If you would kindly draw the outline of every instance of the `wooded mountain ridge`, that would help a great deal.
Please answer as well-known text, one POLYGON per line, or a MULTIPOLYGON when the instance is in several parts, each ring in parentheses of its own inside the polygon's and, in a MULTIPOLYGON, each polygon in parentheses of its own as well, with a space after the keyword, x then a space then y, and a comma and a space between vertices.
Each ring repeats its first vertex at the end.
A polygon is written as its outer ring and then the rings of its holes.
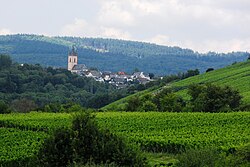
POLYGON ((136 68, 142 71, 159 75, 175 74, 179 72, 183 72, 192 69, 199 69, 202 73, 208 68, 220 68, 237 61, 238 62, 246 60, 250 53, 244 52, 221 53, 209 52, 205 54, 195 52, 190 49, 183 49, 179 47, 171 47, 142 42, 120 40, 116 39, 91 38, 69 37, 52 37, 37 35, 18 34, 16 35, 10 35, 0 36, 0 54, 7 54, 11 55, 12 59, 20 63, 24 63, 41 64, 42 66, 63 67, 67 67, 67 55, 70 48, 73 44, 77 47, 79 63, 87 65, 89 67, 95 67, 103 71, 113 71, 111 72, 123 71, 131 73, 136 68))

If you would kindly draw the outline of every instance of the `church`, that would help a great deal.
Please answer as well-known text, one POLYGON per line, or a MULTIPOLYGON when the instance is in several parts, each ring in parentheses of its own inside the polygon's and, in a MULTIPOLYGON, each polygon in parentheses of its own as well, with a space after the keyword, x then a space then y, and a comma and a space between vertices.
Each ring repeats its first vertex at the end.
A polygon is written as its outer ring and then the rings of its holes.
POLYGON ((86 71, 88 71, 88 68, 83 64, 78 64, 78 56, 77 51, 75 46, 72 46, 72 50, 69 52, 68 57, 68 70, 72 72, 73 73, 81 74, 85 72, 86 71))

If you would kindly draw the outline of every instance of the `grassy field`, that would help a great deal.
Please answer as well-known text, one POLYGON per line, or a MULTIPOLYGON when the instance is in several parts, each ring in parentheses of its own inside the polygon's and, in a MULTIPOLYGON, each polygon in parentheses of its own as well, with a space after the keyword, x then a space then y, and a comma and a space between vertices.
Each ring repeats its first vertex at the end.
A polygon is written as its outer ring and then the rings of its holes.
MULTIPOLYGON (((189 148, 201 149, 202 148, 215 148, 225 150, 250 144, 250 131, 249 127, 250 121, 250 112, 218 113, 166 113, 154 112, 142 113, 112 112, 104 112, 102 113, 97 113, 97 119, 100 127, 107 128, 116 134, 122 136, 132 142, 139 144, 143 150, 147 151, 173 153, 177 153, 189 148)), ((70 127, 72 118, 71 114, 61 113, 34 113, 22 114, 10 114, 0 115, 1 135, 0 144, 1 150, 0 162, 5 161, 18 160, 21 156, 23 160, 30 157, 38 151, 39 147, 45 138, 54 130, 61 127, 70 127)))
MULTIPOLYGON (((239 91, 240 93, 243 97, 243 103, 246 104, 250 104, 250 61, 246 61, 248 62, 239 63, 220 69, 192 77, 176 82, 167 85, 167 87, 174 87, 180 89, 177 93, 187 100, 189 99, 189 97, 187 93, 187 87, 192 84, 210 83, 222 86, 227 85, 239 91)), ((119 111, 123 108, 125 108, 122 106, 126 105, 127 100, 133 96, 139 96, 144 95, 149 93, 150 94, 157 92, 159 90, 146 90, 133 95, 132 95, 103 107, 103 109, 111 111, 119 111)))

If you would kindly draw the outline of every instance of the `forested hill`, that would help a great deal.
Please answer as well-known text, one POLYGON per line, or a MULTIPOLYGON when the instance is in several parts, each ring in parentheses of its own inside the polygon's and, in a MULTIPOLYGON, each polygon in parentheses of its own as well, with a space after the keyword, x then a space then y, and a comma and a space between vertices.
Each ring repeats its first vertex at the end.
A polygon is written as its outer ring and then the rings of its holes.
POLYGON ((184 49, 177 47, 170 47, 147 43, 112 39, 90 38, 62 37, 50 37, 34 35, 8 35, 4 36, 0 36, 0 54, 7 54, 11 55, 13 60, 22 63, 40 64, 46 66, 67 67, 67 56, 69 49, 72 45, 76 45, 78 49, 79 63, 85 64, 89 67, 95 67, 101 70, 110 71, 122 71, 131 72, 136 68, 142 71, 154 73, 158 75, 164 75, 187 71, 189 69, 198 69, 203 72, 208 68, 220 68, 237 61, 237 62, 246 60, 249 54, 244 52, 236 52, 225 54, 210 52, 206 54, 201 54, 188 49, 184 49))
POLYGON ((12 111, 21 111, 19 112, 30 111, 36 109, 43 109, 47 105, 53 105, 54 107, 63 104, 79 104, 84 107, 99 108, 116 100, 127 95, 126 89, 122 89, 118 90, 109 84, 102 83, 98 82, 91 78, 83 77, 72 73, 65 69, 54 69, 50 67, 46 68, 39 65, 32 65, 26 64, 22 65, 15 63, 13 63, 9 56, 0 55, 0 113, 3 113, 3 104, 10 106, 12 111))

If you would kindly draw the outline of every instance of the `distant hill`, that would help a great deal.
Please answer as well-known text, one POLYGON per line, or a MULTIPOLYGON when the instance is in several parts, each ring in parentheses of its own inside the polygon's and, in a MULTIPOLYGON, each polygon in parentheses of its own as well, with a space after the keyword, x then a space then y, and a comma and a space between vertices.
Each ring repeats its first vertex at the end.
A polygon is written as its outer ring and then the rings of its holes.
POLYGON ((236 61, 238 62, 246 60, 250 53, 242 52, 235 52, 226 54, 210 52, 206 54, 201 54, 188 49, 184 49, 177 47, 171 47, 141 42, 129 41, 112 39, 90 38, 64 37, 49 37, 45 36, 20 34, 18 35, 12 35, 0 36, 0 53, 10 54, 14 60, 20 63, 25 63, 40 64, 44 66, 65 67, 67 66, 67 56, 69 49, 72 45, 76 45, 78 49, 79 59, 79 63, 85 64, 89 67, 95 67, 101 70, 110 71, 122 71, 131 72, 136 68, 145 72, 150 72, 159 75, 171 74, 185 71, 189 69, 198 69, 202 72, 211 67, 217 69, 230 64, 236 61))
MULTIPOLYGON (((249 86, 250 78, 250 61, 248 60, 247 62, 237 63, 233 65, 206 73, 195 76, 166 85, 163 87, 170 87, 174 88, 179 91, 175 92, 181 96, 185 99, 187 100, 190 98, 187 93, 187 89, 189 85, 193 84, 197 84, 210 83, 222 86, 225 85, 229 86, 239 91, 240 93, 243 97, 243 103, 246 104, 250 104, 250 84, 249 86)), ((131 97, 137 96, 141 97, 147 94, 153 94, 159 91, 162 88, 154 89, 150 88, 150 89, 145 90, 129 96, 121 99, 106 106, 102 108, 105 109, 113 111, 118 111, 122 108, 124 107, 124 106, 131 97)))

